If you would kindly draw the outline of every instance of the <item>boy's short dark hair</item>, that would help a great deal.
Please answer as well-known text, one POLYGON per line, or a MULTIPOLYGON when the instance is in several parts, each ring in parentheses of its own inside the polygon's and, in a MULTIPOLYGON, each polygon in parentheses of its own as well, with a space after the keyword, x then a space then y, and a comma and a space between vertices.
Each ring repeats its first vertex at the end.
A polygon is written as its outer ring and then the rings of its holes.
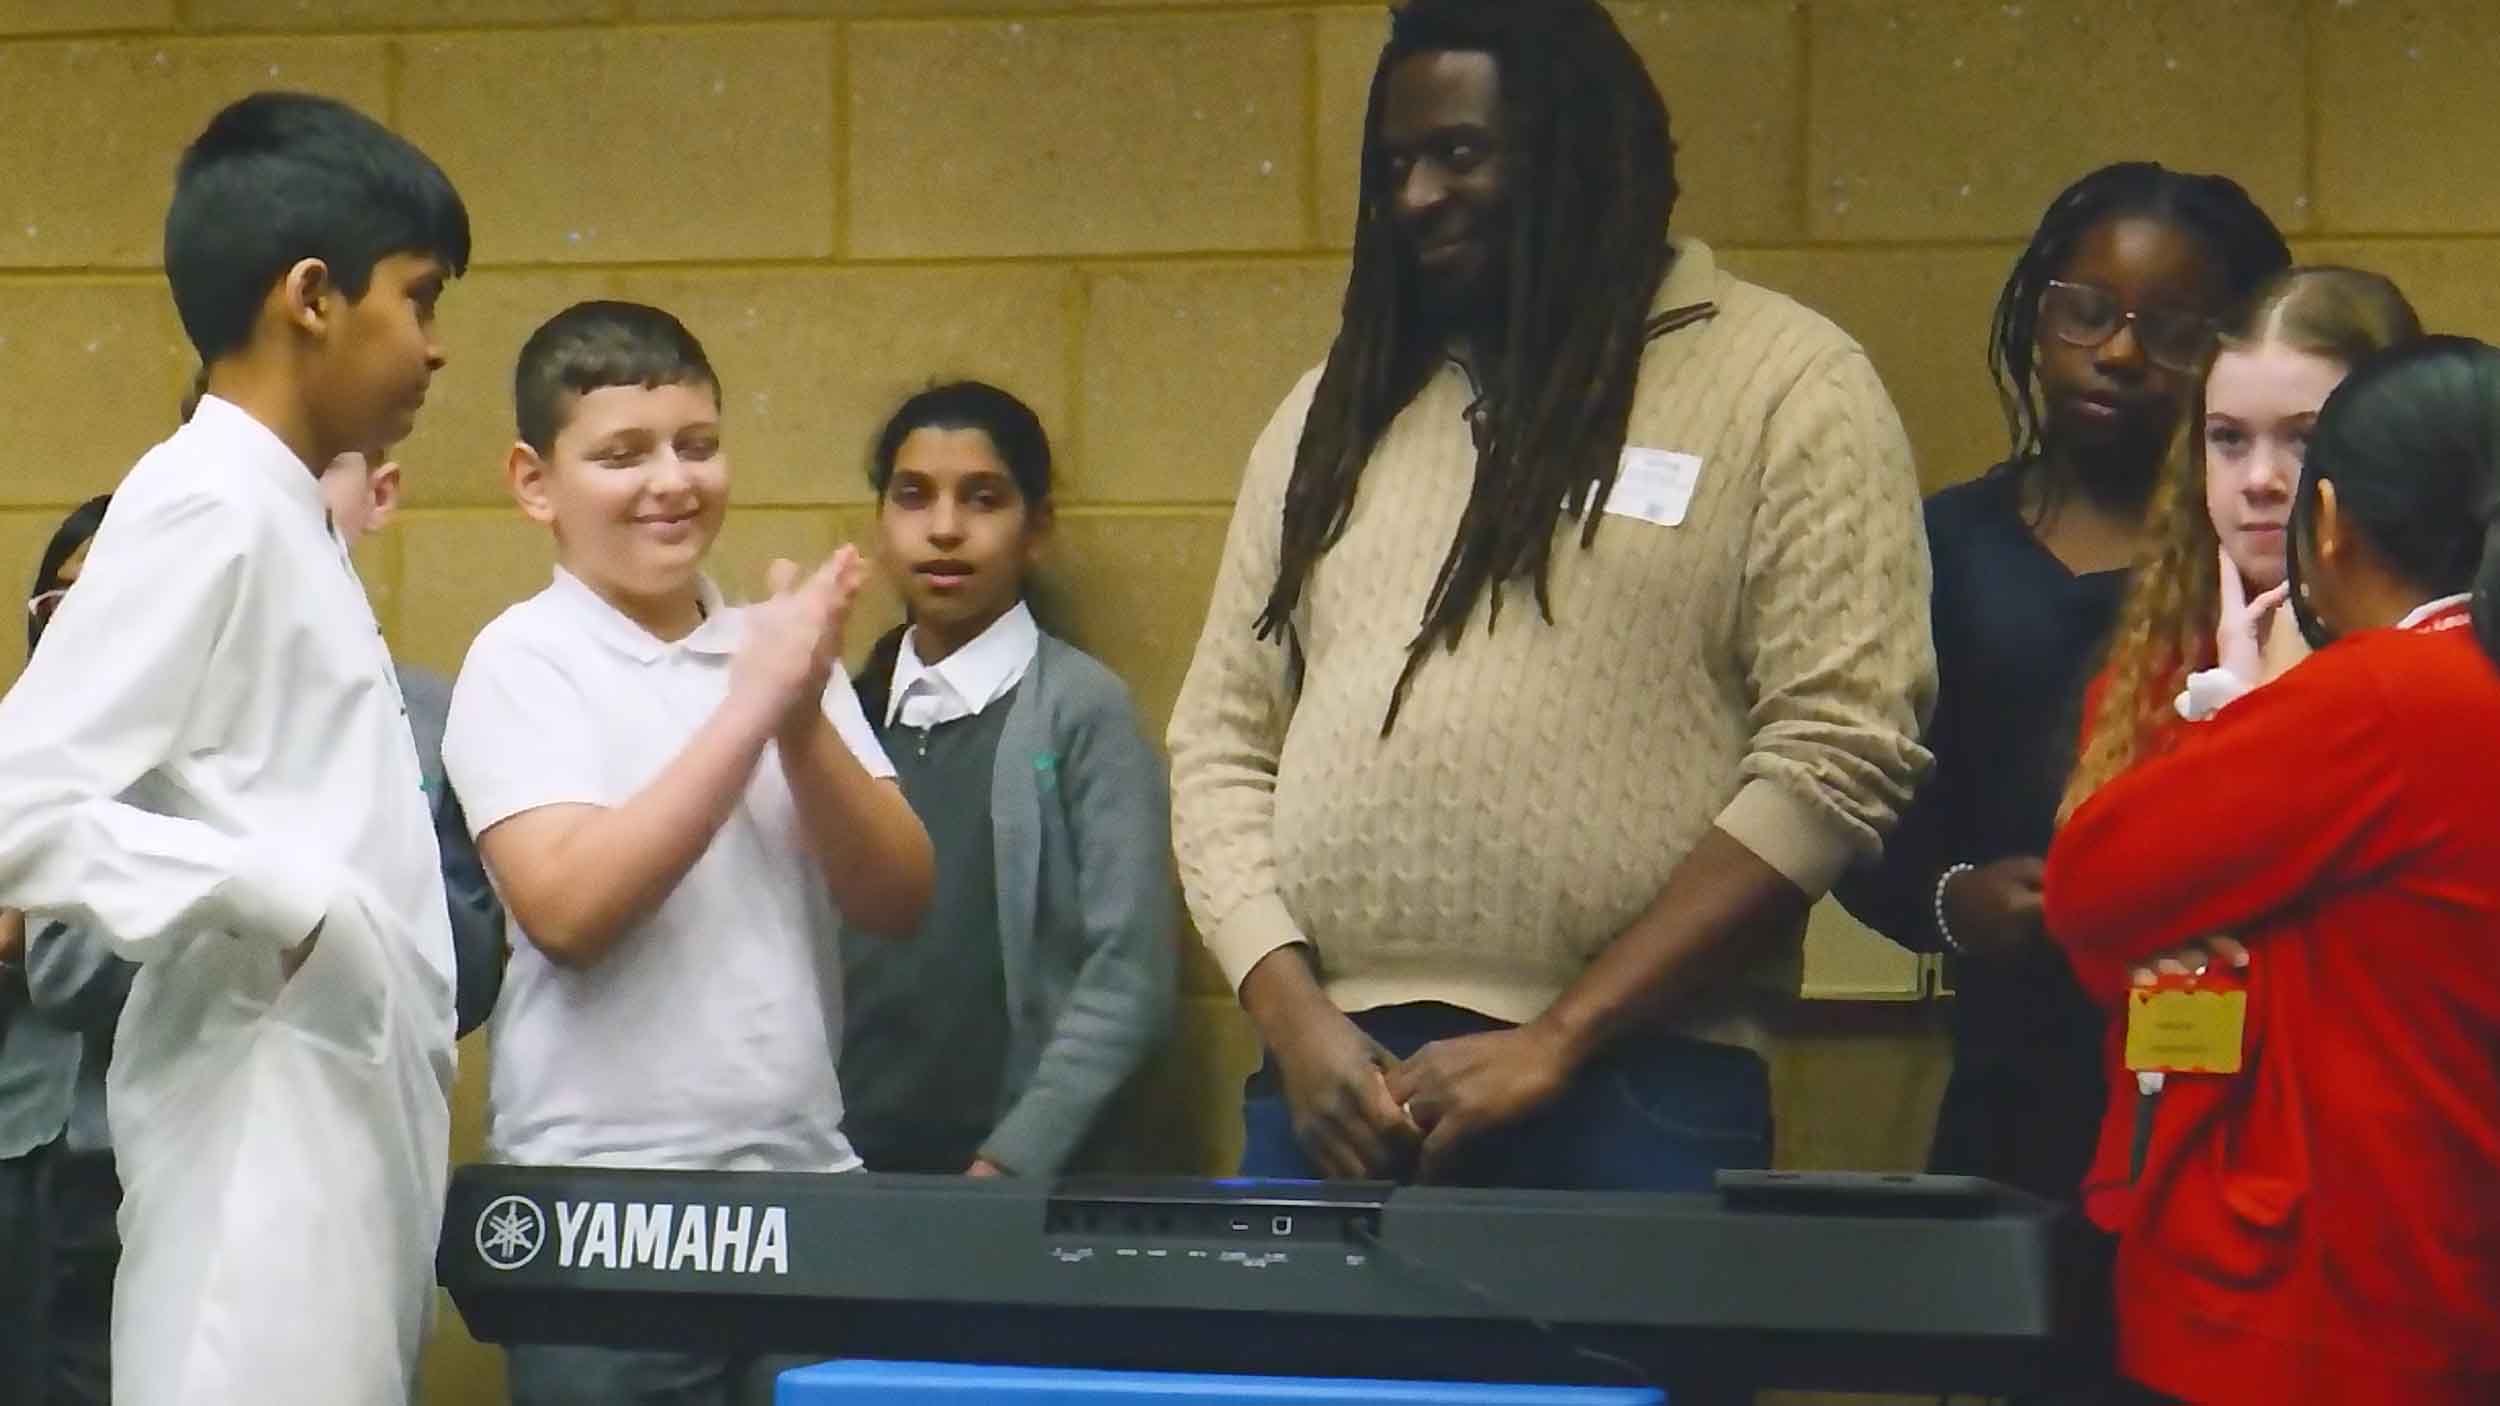
POLYGON ((882 498, 895 470, 897 457, 904 442, 917 430, 978 430, 986 435, 1029 506, 1047 504, 1052 492, 1053 454, 1038 415, 1022 399, 994 385, 969 379, 933 385, 913 395, 889 418, 872 449, 869 470, 870 486, 882 498))
POLYGON ((570 306, 533 331, 520 351, 513 380, 518 437, 544 458, 569 419, 573 401, 593 391, 619 385, 653 389, 670 385, 703 386, 720 402, 722 385, 700 342, 676 317, 656 307, 624 301, 592 300, 570 306))
POLYGON ((348 299, 362 299, 378 261, 395 254, 431 255, 456 276, 466 272, 472 248, 468 212, 448 177, 416 147, 367 116, 336 100, 297 93, 265 92, 240 99, 215 115, 180 160, 165 229, 164 263, 181 322, 203 361, 214 361, 246 345, 271 287, 298 261, 317 257, 348 299))

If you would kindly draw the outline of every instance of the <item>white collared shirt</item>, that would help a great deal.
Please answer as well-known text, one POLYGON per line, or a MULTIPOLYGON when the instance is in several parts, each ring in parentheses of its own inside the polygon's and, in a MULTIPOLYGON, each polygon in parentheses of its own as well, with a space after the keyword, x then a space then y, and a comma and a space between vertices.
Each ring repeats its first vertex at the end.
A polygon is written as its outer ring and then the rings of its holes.
POLYGON ((2402 630, 2414 629, 2442 614, 2472 604, 2471 592, 2449 595, 2425 602, 2410 612, 2397 623, 2396 628, 2402 630))
POLYGON ((312 471, 275 435, 236 406, 210 395, 184 428, 143 456, 119 487, 82 572, 0 712, 0 903, 66 922, 140 963, 109 1068, 109 1123, 126 1189, 113 1351, 116 1391, 130 1400, 403 1402, 431 1295, 431 1259, 442 1207, 452 1055, 452 945, 430 810, 388 654, 363 590, 327 521, 312 471), (320 925, 321 938, 290 978, 280 956, 320 925))
POLYGON ((1039 630, 1025 602, 1019 601, 974 639, 934 664, 924 663, 915 646, 915 631, 905 630, 898 652, 884 722, 924 729, 978 714, 1019 683, 1030 668, 1038 648, 1039 630))
MULTIPOLYGON (((858 1164, 841 1130, 842 1107, 834 1069, 842 1012, 837 908, 808 846, 776 749, 768 747, 738 807, 665 900, 592 967, 573 971, 548 962, 518 926, 500 1004, 493 1020, 489 1143, 498 1159, 519 1163, 737 1170, 836 1171, 858 1164)), ((521 812, 557 804, 622 805, 676 758, 726 698, 744 615, 702 582, 705 621, 681 641, 661 642, 560 568, 547 590, 507 610, 476 637, 456 684, 443 747, 446 771, 477 834, 521 812)), ((839 735, 874 776, 894 773, 838 666, 824 702, 839 735)))

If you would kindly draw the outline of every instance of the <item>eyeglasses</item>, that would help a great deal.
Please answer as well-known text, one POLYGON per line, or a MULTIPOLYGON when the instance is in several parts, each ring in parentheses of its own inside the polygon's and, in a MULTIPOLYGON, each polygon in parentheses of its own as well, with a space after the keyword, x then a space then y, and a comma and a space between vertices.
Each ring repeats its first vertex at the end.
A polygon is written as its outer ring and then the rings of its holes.
POLYGON ((38 626, 47 626, 60 603, 68 593, 68 587, 61 587, 35 595, 27 601, 27 609, 30 616, 38 626))
POLYGON ((2039 325, 2062 343, 2082 348, 2097 348, 2109 342, 2123 326, 2132 326, 2137 343, 2149 361, 2170 370, 2196 373, 2215 343, 2216 329, 2211 319, 2176 308, 2125 308, 2111 292, 2091 285, 2055 280, 2048 283, 2040 301, 2039 325))

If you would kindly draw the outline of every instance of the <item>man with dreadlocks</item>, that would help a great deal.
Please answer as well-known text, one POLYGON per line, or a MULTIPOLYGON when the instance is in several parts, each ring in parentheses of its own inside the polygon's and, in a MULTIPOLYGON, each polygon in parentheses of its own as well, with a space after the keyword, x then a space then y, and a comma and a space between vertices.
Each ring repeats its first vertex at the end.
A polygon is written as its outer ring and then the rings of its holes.
POLYGON ((1194 919, 1261 1033, 1269 1058, 1247 1090, 1245 1173, 1413 1177, 1500 1186, 1689 1188, 1769 1156, 1766 1021, 1797 989, 1806 909, 1853 857, 1872 853, 1928 762, 1916 738, 1934 686, 1918 488, 1896 413, 1860 348, 1814 313, 1719 271, 1707 246, 1667 234, 1676 187, 1665 106, 1636 56, 1595 0, 1412 0, 1396 11, 1369 97, 1352 276, 1329 360, 1291 392, 1251 454, 1205 627, 1172 722, 1176 846, 1194 919))

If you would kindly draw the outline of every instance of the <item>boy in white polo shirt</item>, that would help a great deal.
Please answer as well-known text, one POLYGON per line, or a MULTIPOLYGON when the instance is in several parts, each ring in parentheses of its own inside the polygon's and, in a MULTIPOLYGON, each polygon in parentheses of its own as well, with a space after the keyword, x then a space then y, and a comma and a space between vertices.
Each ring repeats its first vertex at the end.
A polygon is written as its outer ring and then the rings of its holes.
MULTIPOLYGON (((553 529, 559 563, 551 586, 491 622, 472 645, 454 692, 444 760, 514 924, 513 956, 492 1033, 489 1147, 505 1162, 659 1168, 838 1172, 859 1164, 844 1136, 834 1065, 841 1011, 837 935, 841 922, 899 936, 913 931, 932 890, 931 844, 901 794, 838 662, 844 622, 864 571, 849 547, 809 576, 776 562, 770 600, 730 609, 700 570, 730 494, 717 378, 697 340, 671 315, 642 305, 593 301, 560 312, 526 341, 514 379, 519 438, 508 460, 509 488, 527 516, 553 529)), ((764 1400, 754 1363, 659 1352, 519 1346, 508 1357, 515 1406, 764 1400)))

